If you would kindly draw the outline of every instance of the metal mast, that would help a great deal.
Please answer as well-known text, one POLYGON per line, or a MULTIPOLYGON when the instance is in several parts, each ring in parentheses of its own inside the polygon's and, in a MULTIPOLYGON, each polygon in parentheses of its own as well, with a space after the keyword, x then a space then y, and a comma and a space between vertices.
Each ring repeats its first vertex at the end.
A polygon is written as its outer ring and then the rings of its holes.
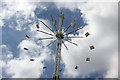
POLYGON ((55 61, 54 68, 54 72, 53 77, 55 80, 59 79, 59 72, 60 64, 61 50, 62 40, 64 37, 64 35, 62 31, 62 27, 64 16, 64 14, 62 14, 60 15, 59 24, 59 29, 57 33, 56 32, 57 43, 56 47, 57 47, 55 61))

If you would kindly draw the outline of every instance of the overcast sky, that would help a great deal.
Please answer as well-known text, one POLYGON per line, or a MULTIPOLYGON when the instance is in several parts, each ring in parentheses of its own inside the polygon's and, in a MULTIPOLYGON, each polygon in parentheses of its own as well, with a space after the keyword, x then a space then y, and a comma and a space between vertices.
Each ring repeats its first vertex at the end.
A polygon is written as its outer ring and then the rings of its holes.
POLYGON ((57 21, 57 26, 58 28, 59 15, 61 12, 65 14, 65 19, 63 25, 63 29, 67 29, 65 28, 70 25, 69 24, 75 20, 75 21, 77 25, 73 28, 72 27, 67 31, 69 32, 76 29, 80 27, 84 27, 83 29, 69 35, 70 36, 74 35, 75 36, 82 36, 86 38, 80 39, 73 39, 71 40, 79 45, 75 46, 66 42, 65 43, 67 46, 69 50, 65 50, 67 49, 62 45, 61 60, 61 67, 62 71, 60 74, 61 77, 66 78, 118 78, 118 4, 117 0, 109 0, 109 2, 106 0, 102 2, 96 1, 94 0, 91 2, 88 0, 77 2, 72 1, 72 0, 64 2, 55 1, 51 2, 42 2, 38 1, 34 2, 30 2, 29 0, 24 0, 18 1, 14 0, 8 1, 9 0, 4 0, 1 2, 0 0, 0 35, 1 39, 0 50, 1 48, 0 56, 2 56, 2 59, 0 59, 0 63, 2 63, 0 66, 0 71, 1 77, 6 78, 47 78, 51 78, 53 74, 54 59, 56 50, 56 45, 55 43, 52 45, 48 47, 45 46, 50 43, 52 40, 47 40, 43 41, 37 40, 41 37, 50 37, 50 36, 43 34, 39 32, 36 32, 36 24, 40 25, 40 30, 43 30, 47 32, 52 33, 39 21, 42 20, 48 25, 54 30, 55 30, 52 23, 50 16, 51 14, 57 21), (85 37, 85 35, 86 31, 87 32, 91 33, 89 37, 85 37), (90 48, 91 44, 92 45, 96 46, 94 50, 90 50, 90 48), (90 62, 86 62, 85 60, 88 56, 91 60, 90 62), (35 60, 34 62, 30 62, 29 58, 34 58, 35 60), (30 39, 25 38, 26 34, 30 36, 30 39), (24 47, 28 48, 30 50, 25 52, 24 47), (74 70, 75 66, 79 66, 77 70, 74 70), (48 67, 44 70, 43 68, 44 66, 48 67))

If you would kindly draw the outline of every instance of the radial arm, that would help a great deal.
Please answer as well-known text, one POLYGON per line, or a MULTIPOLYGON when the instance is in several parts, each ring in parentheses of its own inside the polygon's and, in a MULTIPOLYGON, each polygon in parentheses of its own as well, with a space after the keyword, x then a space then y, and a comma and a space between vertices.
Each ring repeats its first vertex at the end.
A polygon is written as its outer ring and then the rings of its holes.
POLYGON ((63 44, 67 50, 68 50, 68 49, 65 43, 64 42, 63 40, 62 42, 63 44))
POLYGON ((53 36, 55 35, 48 33, 44 31, 38 30, 35 31, 41 32, 45 34, 47 34, 53 36))
POLYGON ((63 21, 64 17, 64 14, 61 14, 60 17, 59 29, 60 33, 62 30, 63 21))
POLYGON ((83 28, 84 27, 81 27, 68 33, 66 35, 70 34, 79 30, 83 28))
POLYGON ((47 47, 56 41, 55 39, 54 41, 53 41, 47 45, 47 47))
POLYGON ((52 14, 51 17, 55 30, 57 31, 56 24, 56 20, 54 20, 52 14))
POLYGON ((47 38, 39 38, 39 40, 43 40, 50 39, 54 39, 56 37, 49 37, 47 38))
POLYGON ((66 41, 77 46, 78 46, 76 43, 72 42, 69 40, 64 40, 66 41))
POLYGON ((71 24, 66 28, 67 29, 63 32, 65 32, 70 28, 71 24))
POLYGON ((67 37, 63 37, 66 38, 83 38, 83 36, 69 36, 67 37))
POLYGON ((48 29, 54 33, 52 29, 42 21, 40 22, 43 23, 48 29))

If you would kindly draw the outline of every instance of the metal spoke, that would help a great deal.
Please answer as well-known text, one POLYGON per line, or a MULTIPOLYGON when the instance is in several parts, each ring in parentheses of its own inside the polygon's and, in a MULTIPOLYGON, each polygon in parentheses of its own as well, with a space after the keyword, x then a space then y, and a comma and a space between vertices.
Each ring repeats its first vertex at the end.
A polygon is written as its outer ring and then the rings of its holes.
POLYGON ((79 46, 77 44, 68 40, 64 40, 77 46, 79 46))
POLYGON ((70 34, 79 30, 83 28, 84 27, 81 27, 68 33, 66 35, 70 34))
POLYGON ((77 25, 75 23, 71 23, 66 29, 64 32, 68 32, 66 31, 72 26, 73 27, 77 25))
MULTIPOLYGON (((54 26, 57 32, 57 29, 56 24, 54 24, 54 26)), ((53 23, 55 23, 56 23, 56 21, 55 19, 53 23)))
POLYGON ((36 31, 41 32, 45 34, 47 34, 53 36, 55 35, 45 32, 40 30, 36 30, 36 31))
POLYGON ((41 40, 52 39, 56 37, 50 37, 48 38, 39 38, 39 40, 41 40))
POLYGON ((69 37, 63 37, 66 38, 83 38, 83 36, 71 36, 69 37))
POLYGON ((56 20, 53 19, 52 14, 51 17, 55 30, 57 31, 56 24, 56 20))
POLYGON ((64 14, 61 13, 60 18, 59 29, 61 33, 62 30, 63 21, 64 17, 64 14))
POLYGON ((52 29, 42 21, 41 21, 48 29, 54 33, 52 29))
POLYGON ((68 49, 65 43, 64 42, 63 40, 62 42, 67 50, 68 50, 68 49))
POLYGON ((53 41, 46 46, 47 47, 56 41, 55 39, 54 41, 53 41))
POLYGON ((52 16, 51 14, 51 16, 52 22, 54 20, 52 16))
POLYGON ((67 29, 63 32, 65 32, 70 28, 71 24, 66 28, 67 29))

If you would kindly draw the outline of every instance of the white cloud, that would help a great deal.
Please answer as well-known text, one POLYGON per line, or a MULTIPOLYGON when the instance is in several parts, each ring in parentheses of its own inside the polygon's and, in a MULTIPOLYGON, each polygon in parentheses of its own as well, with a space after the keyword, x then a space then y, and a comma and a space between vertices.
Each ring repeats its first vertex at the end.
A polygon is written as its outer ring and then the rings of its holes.
POLYGON ((33 56, 34 55, 38 56, 39 54, 40 56, 40 52, 42 48, 40 47, 42 46, 38 46, 34 41, 27 40, 23 40, 19 45, 18 47, 20 48, 20 55, 23 55, 24 57, 25 54, 33 56), (24 48, 28 48, 30 50, 26 51, 24 50, 24 48))
POLYGON ((41 43, 40 45, 39 43, 39 45, 34 42, 35 41, 27 40, 23 40, 18 46, 18 47, 20 50, 19 54, 19 58, 10 60, 6 66, 7 66, 6 69, 6 73, 13 76, 11 77, 14 78, 39 78, 42 74, 44 70, 43 69, 44 64, 43 60, 44 61, 48 60, 47 61, 51 60, 50 54, 51 54, 50 50, 47 48, 43 48, 41 43), (35 59, 35 61, 33 62, 30 61, 30 57, 31 58, 35 59), (26 51, 24 50, 24 48, 28 48, 30 50, 26 51))
POLYGON ((0 55, 2 58, 2 60, 7 61, 13 58, 13 54, 10 50, 9 52, 9 48, 5 45, 0 45, 1 52, 0 55))
MULTIPOLYGON (((117 70, 118 72, 117 63, 118 59, 115 59, 117 58, 112 55, 114 55, 118 56, 118 35, 118 25, 117 27, 118 21, 118 13, 116 12, 118 9, 117 3, 100 3, 96 2, 98 3, 79 3, 83 5, 75 4, 77 5, 76 8, 79 8, 83 14, 83 18, 85 19, 88 24, 83 30, 85 31, 83 32, 90 32, 91 35, 87 38, 78 40, 74 39, 72 40, 77 43, 78 43, 79 46, 77 47, 73 45, 66 42, 66 43, 70 49, 67 52, 63 47, 62 50, 62 55, 63 61, 65 65, 64 77, 76 77, 80 76, 83 77, 87 76, 91 73, 98 72, 106 70, 107 75, 102 75, 105 76, 112 78, 118 77, 118 75, 117 70), (95 45, 95 50, 91 51, 89 50, 89 46, 91 45, 95 45), (91 61, 86 63, 85 58, 90 57, 91 59, 91 61), (79 68, 80 69, 76 70, 74 68, 77 64, 79 67, 79 68), (111 59, 116 62, 112 64, 111 60, 111 59), (109 74, 107 73, 111 72, 111 74, 109 74), (114 66, 115 65, 117 66, 114 66), (113 74, 115 75, 112 75, 113 74)), ((60 7, 65 7, 62 5, 57 5, 60 7)), ((59 4, 58 2, 57 4, 59 4)))
POLYGON ((25 23, 29 23, 30 18, 36 17, 34 15, 34 11, 36 7, 35 3, 34 2, 30 2, 27 0, 25 0, 25 2, 22 0, 18 1, 14 0, 11 0, 10 2, 7 0, 2 0, 4 1, 0 2, 1 5, 0 10, 1 14, 0 12, 0 25, 1 27, 4 26, 5 22, 5 20, 8 20, 14 17, 16 20, 17 26, 13 26, 13 24, 11 24, 7 27, 10 27, 14 29, 19 30, 25 29, 25 27, 23 27, 24 22, 25 23))
POLYGON ((2 44, 4 45, 0 45, 0 80, 2 77, 3 66, 4 68, 6 63, 7 62, 13 58, 13 54, 6 45, 2 44))
MULTIPOLYGON (((17 58, 13 58, 13 54, 10 58, 10 54, 11 56, 12 52, 10 52, 6 45, 2 45, 1 47, 3 51, 4 55, 3 53, 2 58, 4 59, 0 60, 0 62, 3 64, 0 67, 6 74, 7 75, 11 76, 13 78, 38 78, 43 74, 44 70, 43 71, 44 61, 50 61, 51 59, 51 51, 47 48, 43 48, 42 45, 39 45, 34 42, 35 41, 27 40, 23 40, 18 46, 19 50, 20 49, 19 53, 19 57, 17 58), (25 51, 24 48, 25 47, 26 47, 30 50, 29 51, 25 51), (30 60, 31 58, 35 60, 36 61, 32 62, 30 60)), ((8 78, 8 76, 3 76, 5 75, 1 76, 4 77, 8 78)))
MULTIPOLYGON (((7 64, 6 73, 12 75, 13 78, 39 78, 42 74, 44 70, 43 69, 44 64, 43 60, 44 61, 48 60, 47 61, 51 60, 51 52, 47 47, 43 47, 42 44, 39 44, 35 43, 34 39, 33 41, 31 40, 23 40, 18 46, 19 50, 20 48, 19 54, 20 52, 19 57, 20 58, 14 59, 13 59, 7 64), (30 57, 31 58, 35 59, 35 61, 33 62, 30 61, 30 57), (28 48, 30 50, 26 51, 24 50, 24 48, 28 48)), ((31 31, 31 34, 35 32, 33 31, 31 31)))
POLYGON ((21 60, 15 59, 14 59, 10 61, 9 62, 7 65, 6 73, 8 74, 12 74, 12 78, 39 78, 43 72, 43 66, 44 66, 41 60, 42 59, 38 59, 42 57, 35 58, 35 61, 34 62, 30 62, 29 58, 30 60, 30 57, 26 56, 24 57, 26 58, 21 58, 21 60))
MULTIPOLYGON (((118 78, 118 55, 114 55, 112 56, 110 62, 111 60, 111 64, 109 64, 114 66, 110 66, 109 70, 108 71, 105 76, 105 78, 118 78)), ((114 53, 117 54, 119 52, 114 53)))

